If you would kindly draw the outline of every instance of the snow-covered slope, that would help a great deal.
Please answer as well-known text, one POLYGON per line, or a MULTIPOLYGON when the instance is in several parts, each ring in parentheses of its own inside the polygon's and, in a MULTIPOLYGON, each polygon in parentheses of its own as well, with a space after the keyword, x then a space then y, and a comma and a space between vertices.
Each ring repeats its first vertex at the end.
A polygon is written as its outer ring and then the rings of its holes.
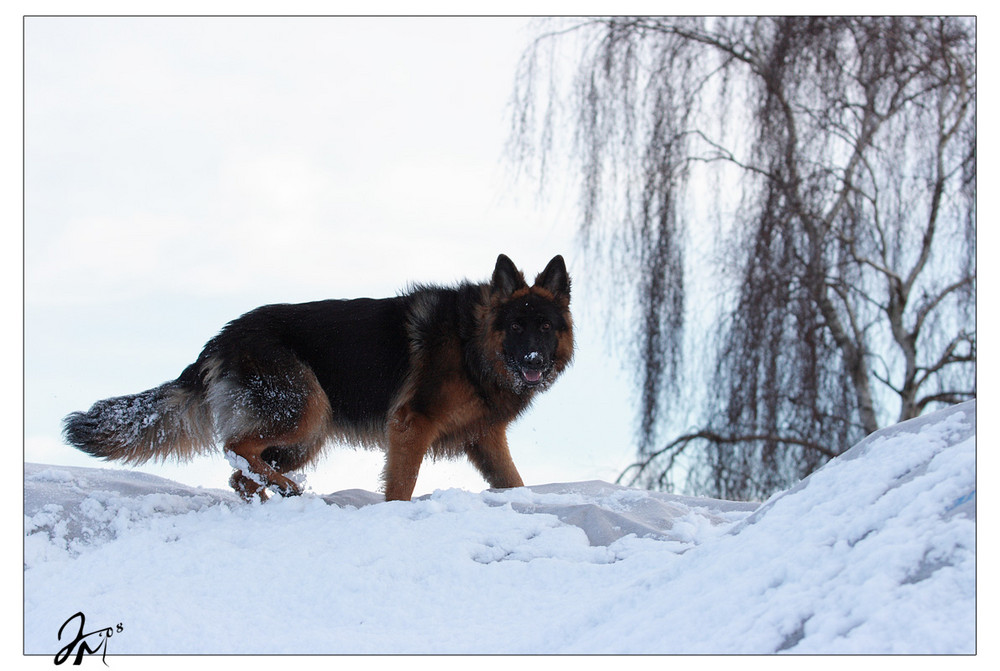
POLYGON ((975 403, 971 402, 876 433, 793 488, 760 505, 657 494, 594 481, 475 493, 448 489, 409 503, 383 503, 378 495, 358 490, 245 505, 228 491, 200 489, 129 471, 25 465, 25 653, 52 655, 66 644, 56 633, 71 614, 84 612, 87 631, 122 625, 105 644, 106 653, 724 653, 814 652, 975 653, 975 403))

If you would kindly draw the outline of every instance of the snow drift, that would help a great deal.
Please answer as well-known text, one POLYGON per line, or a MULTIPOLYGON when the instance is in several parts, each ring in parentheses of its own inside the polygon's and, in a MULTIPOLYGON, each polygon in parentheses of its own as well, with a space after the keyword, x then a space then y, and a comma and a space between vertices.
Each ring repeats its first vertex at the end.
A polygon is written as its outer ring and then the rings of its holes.
POLYGON ((380 495, 359 490, 243 504, 229 491, 194 488, 132 471, 25 465, 24 647, 27 654, 53 655, 67 642, 56 637, 61 625, 77 611, 85 613, 88 630, 122 625, 104 645, 106 654, 285 653, 975 653, 975 401, 877 432, 794 487, 761 505, 653 493, 594 481, 475 493, 448 489, 411 502, 382 503, 380 495))

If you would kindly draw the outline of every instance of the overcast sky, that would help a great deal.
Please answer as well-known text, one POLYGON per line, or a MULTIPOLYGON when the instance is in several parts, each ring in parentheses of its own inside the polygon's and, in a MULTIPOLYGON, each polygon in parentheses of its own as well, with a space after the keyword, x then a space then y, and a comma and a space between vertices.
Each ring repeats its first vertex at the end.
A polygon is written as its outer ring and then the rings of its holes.
MULTIPOLYGON (((574 246, 575 191, 559 188, 539 202, 535 184, 514 179, 515 169, 502 157, 509 126, 508 106, 517 60, 533 34, 527 20, 495 18, 30 18, 25 23, 25 460, 70 465, 106 465, 60 443, 60 418, 102 398, 141 391, 176 377, 225 322, 260 304, 396 294, 409 283, 488 279, 498 252, 507 253, 531 278, 558 252, 566 257, 573 280, 578 349, 575 365, 515 426, 510 438, 515 461, 527 483, 614 478, 633 456, 629 379, 605 342, 595 290, 574 246)), ((313 489, 376 488, 382 455, 336 449, 308 477, 313 489)), ((179 467, 146 465, 144 470, 196 485, 224 488, 230 467, 219 454, 179 467)), ((425 463, 416 494, 444 487, 485 488, 470 464, 425 463)))

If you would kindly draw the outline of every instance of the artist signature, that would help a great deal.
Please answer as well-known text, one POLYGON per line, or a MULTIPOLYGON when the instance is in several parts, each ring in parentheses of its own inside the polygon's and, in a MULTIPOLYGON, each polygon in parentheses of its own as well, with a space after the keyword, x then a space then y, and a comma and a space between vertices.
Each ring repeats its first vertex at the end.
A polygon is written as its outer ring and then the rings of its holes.
POLYGON ((120 633, 124 630, 121 622, 114 627, 107 627, 84 634, 85 618, 83 612, 77 612, 65 621, 60 628, 58 634, 58 638, 62 643, 65 630, 68 638, 73 629, 66 631, 71 622, 78 620, 78 626, 75 636, 62 648, 56 654, 54 660, 55 665, 60 665, 68 660, 71 655, 76 654, 73 665, 81 665, 84 655, 91 655, 100 652, 103 662, 107 666, 105 658, 108 640, 116 633, 120 633))

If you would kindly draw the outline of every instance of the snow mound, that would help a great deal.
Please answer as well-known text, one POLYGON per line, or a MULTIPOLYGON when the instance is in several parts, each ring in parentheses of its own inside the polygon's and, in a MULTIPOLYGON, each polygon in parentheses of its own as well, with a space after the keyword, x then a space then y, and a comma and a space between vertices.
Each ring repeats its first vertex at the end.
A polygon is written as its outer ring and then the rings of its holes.
MULTIPOLYGON (((230 490, 196 488, 148 474, 133 471, 72 467, 54 467, 25 463, 25 522, 26 542, 25 563, 26 567, 60 554, 74 556, 146 524, 146 520, 203 510, 216 505, 242 507, 243 501, 230 490)), ((487 506, 506 506, 523 514, 549 514, 584 531, 591 546, 606 546, 627 535, 670 541, 679 551, 697 542, 690 532, 693 527, 726 525, 754 511, 759 504, 680 496, 628 488, 600 481, 532 486, 516 490, 489 490, 479 495, 487 506)), ((383 494, 355 489, 314 497, 341 508, 356 508, 384 503, 383 494)), ((437 492, 415 500, 428 501, 440 497, 437 492)))
POLYGON ((975 401, 878 431, 789 490, 775 496, 719 539, 700 547, 644 580, 642 592, 632 589, 626 598, 609 605, 599 629, 576 642, 580 651, 664 651, 694 653, 975 653, 975 493, 975 401), (653 609, 643 605, 650 601, 664 604, 653 609))
POLYGON ((412 502, 383 502, 378 494, 357 490, 244 504, 230 491, 196 488, 131 471, 25 465, 25 653, 53 656, 62 645, 56 631, 77 610, 86 614, 88 629, 122 624, 107 645, 107 654, 365 653, 975 653, 975 401, 877 432, 791 489, 760 505, 654 493, 593 481, 484 492, 440 491, 412 502))

